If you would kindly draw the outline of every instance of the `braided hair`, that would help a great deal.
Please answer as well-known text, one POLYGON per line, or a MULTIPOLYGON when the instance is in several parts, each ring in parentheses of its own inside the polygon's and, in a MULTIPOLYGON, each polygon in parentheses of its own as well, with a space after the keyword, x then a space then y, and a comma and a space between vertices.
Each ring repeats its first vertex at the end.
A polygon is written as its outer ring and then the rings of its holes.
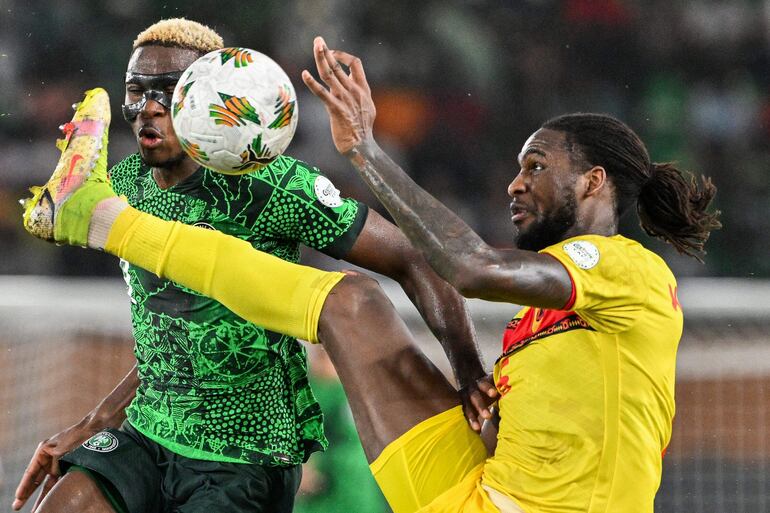
POLYGON ((568 144, 576 147, 588 165, 603 166, 615 190, 615 206, 618 217, 635 204, 642 229, 649 235, 670 243, 681 253, 695 258, 702 262, 699 254, 705 254, 704 245, 711 231, 721 227, 718 211, 709 212, 708 207, 716 192, 716 188, 709 178, 702 177, 699 185, 694 176, 682 172, 671 163, 653 163, 644 144, 634 131, 622 122, 608 115, 588 113, 576 113, 556 117, 543 124, 543 128, 559 131, 565 134, 568 144))

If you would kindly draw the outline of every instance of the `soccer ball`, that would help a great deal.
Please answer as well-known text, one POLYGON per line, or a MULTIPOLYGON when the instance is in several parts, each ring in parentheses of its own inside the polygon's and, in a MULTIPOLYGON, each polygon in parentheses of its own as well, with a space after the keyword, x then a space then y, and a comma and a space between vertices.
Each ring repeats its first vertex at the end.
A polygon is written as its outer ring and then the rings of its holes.
POLYGON ((225 174, 243 174, 262 168, 270 163, 287 148, 295 132, 298 118, 296 93, 286 73, 269 57, 254 50, 243 48, 225 48, 213 51, 199 58, 184 72, 173 93, 171 111, 173 126, 182 147, 191 158, 203 166, 225 174))

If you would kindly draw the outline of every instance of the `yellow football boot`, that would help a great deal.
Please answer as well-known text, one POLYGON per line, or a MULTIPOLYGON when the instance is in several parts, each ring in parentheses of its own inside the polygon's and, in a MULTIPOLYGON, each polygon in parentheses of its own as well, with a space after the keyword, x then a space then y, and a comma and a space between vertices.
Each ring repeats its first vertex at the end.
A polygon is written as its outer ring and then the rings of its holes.
POLYGON ((66 138, 58 140, 56 145, 63 152, 51 177, 44 186, 31 188, 34 197, 21 201, 24 207, 23 221, 25 229, 31 234, 42 239, 59 243, 86 247, 91 213, 99 201, 114 196, 107 174, 107 160, 108 130, 111 117, 108 94, 104 89, 97 88, 87 91, 83 100, 74 106, 75 112, 72 121, 60 127, 66 138))

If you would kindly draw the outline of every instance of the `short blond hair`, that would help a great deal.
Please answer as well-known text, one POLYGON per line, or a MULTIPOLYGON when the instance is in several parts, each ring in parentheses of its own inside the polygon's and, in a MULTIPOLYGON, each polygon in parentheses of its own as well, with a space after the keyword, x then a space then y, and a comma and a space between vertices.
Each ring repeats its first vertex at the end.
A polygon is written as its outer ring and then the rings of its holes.
POLYGON ((219 34, 209 27, 194 21, 183 18, 173 18, 159 21, 142 31, 135 39, 133 45, 134 50, 139 47, 149 45, 172 46, 194 50, 204 54, 224 47, 223 40, 219 34))

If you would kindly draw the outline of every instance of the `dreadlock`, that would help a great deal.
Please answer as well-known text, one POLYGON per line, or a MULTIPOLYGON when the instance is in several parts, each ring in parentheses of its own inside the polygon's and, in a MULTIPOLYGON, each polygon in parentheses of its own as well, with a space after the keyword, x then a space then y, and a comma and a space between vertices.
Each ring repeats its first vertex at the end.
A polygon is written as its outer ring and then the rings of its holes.
POLYGON ((716 188, 709 178, 702 178, 699 186, 694 177, 679 170, 671 163, 652 163, 644 143, 627 125, 608 115, 585 113, 577 113, 556 117, 546 122, 542 127, 565 133, 568 144, 577 146, 587 164, 603 166, 615 190, 616 213, 619 217, 635 203, 642 228, 647 234, 670 243, 681 253, 695 258, 702 262, 699 254, 705 254, 704 245, 711 231, 721 227, 718 211, 708 212, 708 207, 716 192, 716 188))

